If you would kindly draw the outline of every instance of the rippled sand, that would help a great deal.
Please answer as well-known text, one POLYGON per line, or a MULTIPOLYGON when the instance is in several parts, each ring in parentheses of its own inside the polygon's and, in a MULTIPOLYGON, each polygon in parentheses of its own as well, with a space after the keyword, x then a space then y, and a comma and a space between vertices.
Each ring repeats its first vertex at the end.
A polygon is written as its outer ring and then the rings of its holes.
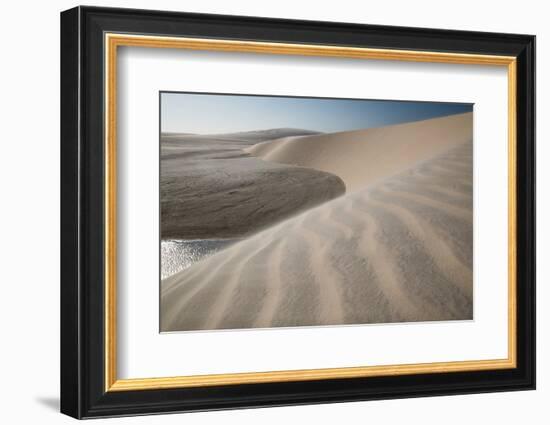
MULTIPOLYGON (((472 149, 471 116, 461 134, 462 139, 449 142, 445 150, 430 158, 417 159, 390 175, 377 179, 361 188, 290 218, 207 258, 193 266, 163 281, 161 292, 161 329, 165 331, 349 324, 472 319, 472 236, 472 149)), ((370 158, 364 158, 366 168, 370 158)), ((445 137, 445 131, 437 133, 445 137)))

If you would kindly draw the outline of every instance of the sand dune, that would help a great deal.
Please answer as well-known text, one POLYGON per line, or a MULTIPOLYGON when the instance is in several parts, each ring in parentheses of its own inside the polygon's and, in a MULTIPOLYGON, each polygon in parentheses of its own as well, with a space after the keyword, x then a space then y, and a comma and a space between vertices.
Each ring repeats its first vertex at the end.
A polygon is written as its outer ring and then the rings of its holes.
POLYGON ((431 157, 471 138, 472 134, 472 112, 439 118, 383 127, 354 131, 306 136, 290 136, 257 144, 245 149, 249 153, 270 162, 289 164, 312 168, 334 174, 342 178, 348 191, 356 190, 374 182, 397 173, 417 162, 431 157))
POLYGON ((288 219, 235 244, 164 280, 161 289, 161 331, 348 324, 466 319, 472 319, 472 167, 471 114, 465 114, 432 120, 372 130, 280 140, 251 148, 250 152, 266 160, 284 162, 296 157, 298 164, 338 174, 353 191, 288 219))

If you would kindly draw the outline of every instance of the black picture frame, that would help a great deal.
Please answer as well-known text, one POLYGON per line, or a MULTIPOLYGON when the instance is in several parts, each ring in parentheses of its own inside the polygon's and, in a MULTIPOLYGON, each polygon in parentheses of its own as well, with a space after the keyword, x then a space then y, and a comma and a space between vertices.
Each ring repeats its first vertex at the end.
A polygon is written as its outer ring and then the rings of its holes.
POLYGON ((76 418, 83 418, 305 404, 535 389, 535 36, 525 35, 443 30, 260 18, 90 7, 78 7, 61 12, 61 412, 76 418), (517 182, 517 367, 510 369, 355 378, 129 391, 105 392, 104 253, 104 192, 105 184, 104 144, 104 36, 105 32, 146 34, 287 43, 301 43, 338 46, 515 56, 517 63, 517 160, 516 164, 517 182))

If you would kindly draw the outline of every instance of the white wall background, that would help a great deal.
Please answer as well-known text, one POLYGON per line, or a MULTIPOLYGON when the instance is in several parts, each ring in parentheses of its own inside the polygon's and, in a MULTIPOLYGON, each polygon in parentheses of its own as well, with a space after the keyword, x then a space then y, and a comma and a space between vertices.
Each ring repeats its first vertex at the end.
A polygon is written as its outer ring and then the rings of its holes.
MULTIPOLYGON (((0 176, 2 201, 0 211, 0 284, 3 290, 0 300, 0 323, 2 338, 0 353, 0 419, 3 423, 70 423, 71 419, 58 414, 59 368, 59 48, 59 12, 79 3, 56 0, 48 2, 10 2, 3 5, 0 21, 1 40, 0 93, 1 111, 0 176)), ((131 424, 160 423, 216 424, 298 423, 304 421, 322 423, 352 423, 356 422, 464 425, 468 423, 548 423, 550 416, 547 406, 550 395, 550 292, 547 285, 550 278, 550 224, 543 218, 550 216, 550 168, 546 164, 550 157, 550 127, 545 119, 549 114, 550 34, 544 2, 533 0, 484 2, 467 0, 449 3, 433 0, 370 2, 343 0, 332 2, 284 0, 265 2, 250 0, 156 0, 98 1, 94 5, 162 9, 214 13, 472 30, 537 34, 538 114, 538 295, 538 391, 532 392, 506 393, 278 408, 117 419, 109 421, 131 424)))

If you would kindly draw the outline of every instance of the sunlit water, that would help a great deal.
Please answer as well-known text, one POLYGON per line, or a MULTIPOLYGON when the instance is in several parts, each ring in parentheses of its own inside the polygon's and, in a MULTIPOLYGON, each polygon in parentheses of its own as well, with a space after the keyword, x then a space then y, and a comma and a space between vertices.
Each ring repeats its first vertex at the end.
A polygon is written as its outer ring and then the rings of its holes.
POLYGON ((198 261, 236 242, 238 240, 225 239, 221 240, 169 240, 161 242, 161 279, 164 279, 180 271, 189 267, 198 261))

